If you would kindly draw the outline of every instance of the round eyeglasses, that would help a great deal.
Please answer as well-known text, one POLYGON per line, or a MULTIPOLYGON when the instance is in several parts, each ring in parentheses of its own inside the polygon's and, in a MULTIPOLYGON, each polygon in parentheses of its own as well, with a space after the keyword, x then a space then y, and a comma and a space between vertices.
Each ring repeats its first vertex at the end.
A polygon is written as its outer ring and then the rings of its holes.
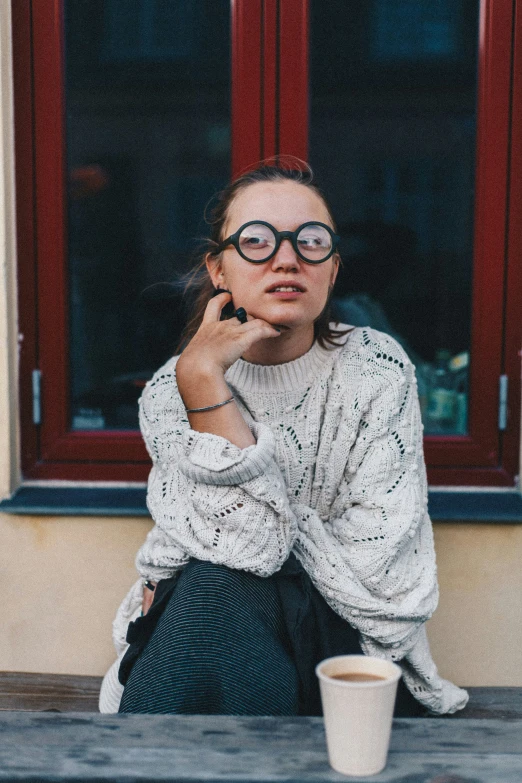
POLYGON ((215 256, 232 243, 242 258, 253 263, 263 263, 273 257, 277 252, 283 239, 288 239, 297 255, 307 263, 317 264, 325 261, 336 251, 340 238, 329 226, 320 222, 311 221, 301 225, 294 231, 279 231, 267 222, 258 220, 245 223, 237 231, 222 242, 210 253, 215 256))

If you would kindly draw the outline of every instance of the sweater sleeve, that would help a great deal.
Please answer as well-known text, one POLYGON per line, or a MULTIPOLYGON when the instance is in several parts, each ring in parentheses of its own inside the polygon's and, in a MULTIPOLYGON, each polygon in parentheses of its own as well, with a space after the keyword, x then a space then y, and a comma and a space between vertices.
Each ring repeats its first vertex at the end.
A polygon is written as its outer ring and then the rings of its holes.
POLYGON ((388 649, 391 659, 402 659, 415 644, 423 623, 430 617, 437 605, 438 590, 432 528, 427 509, 427 481, 423 450, 423 430, 414 369, 402 347, 389 335, 391 357, 396 359, 362 409, 358 435, 349 452, 343 480, 334 503, 335 513, 321 516, 313 508, 300 504, 292 504, 299 528, 295 550, 315 584, 335 611, 360 630, 364 652, 375 654, 377 649, 388 649))
POLYGON ((153 464, 148 481, 147 506, 156 524, 136 558, 136 564, 141 575, 149 578, 175 567, 192 557, 267 576, 279 569, 288 556, 297 532, 296 521, 289 504, 284 479, 275 458, 275 436, 268 426, 253 421, 249 425, 257 443, 242 450, 223 437, 210 433, 201 433, 190 428, 175 379, 175 367, 156 373, 147 384, 139 400, 140 427, 153 464))

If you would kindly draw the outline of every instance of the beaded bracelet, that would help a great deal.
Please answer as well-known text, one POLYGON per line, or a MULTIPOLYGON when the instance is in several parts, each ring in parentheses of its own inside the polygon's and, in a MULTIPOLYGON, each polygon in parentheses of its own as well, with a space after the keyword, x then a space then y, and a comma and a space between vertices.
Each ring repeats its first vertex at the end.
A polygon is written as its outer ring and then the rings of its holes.
POLYGON ((234 401, 235 398, 232 395, 232 397, 226 400, 225 401, 212 406, 205 407, 192 409, 186 409, 187 414, 188 413, 193 412, 197 412, 209 410, 220 407, 230 402, 234 401))

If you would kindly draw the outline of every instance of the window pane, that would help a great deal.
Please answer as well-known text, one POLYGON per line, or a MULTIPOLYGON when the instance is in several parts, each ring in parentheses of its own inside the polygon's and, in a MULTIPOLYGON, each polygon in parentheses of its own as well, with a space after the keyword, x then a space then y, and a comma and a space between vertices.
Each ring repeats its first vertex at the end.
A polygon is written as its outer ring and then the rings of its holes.
POLYGON ((70 392, 73 429, 138 429, 137 399, 147 378, 173 354, 185 322, 187 304, 170 282, 188 269, 199 237, 207 235, 203 212, 210 197, 228 181, 230 168, 230 0, 65 0, 67 161, 69 182, 68 233, 70 295, 70 392))
POLYGON ((318 180, 330 197, 343 241, 341 252, 344 264, 337 278, 334 302, 335 316, 346 323, 371 326, 393 335, 405 348, 416 368, 425 434, 467 434, 468 386, 470 346, 479 0, 377 0, 357 2, 311 0, 311 110, 310 159, 318 180))

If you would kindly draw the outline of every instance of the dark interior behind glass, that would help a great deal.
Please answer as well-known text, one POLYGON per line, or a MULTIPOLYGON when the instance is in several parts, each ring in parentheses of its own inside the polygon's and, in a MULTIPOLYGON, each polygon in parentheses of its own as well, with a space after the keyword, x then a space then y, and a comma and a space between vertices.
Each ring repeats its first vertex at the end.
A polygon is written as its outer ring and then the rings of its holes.
POLYGON ((230 179, 230 0, 154 0, 146 3, 123 0, 66 0, 65 5, 66 39, 66 99, 70 313, 71 428, 76 429, 137 429, 137 400, 146 379, 173 354, 186 318, 187 303, 170 283, 187 269, 199 237, 207 235, 202 213, 211 196, 230 179))
POLYGON ((466 434, 470 348, 479 0, 356 0, 352 2, 311 0, 311 93, 310 160, 318 181, 330 197, 342 239, 341 252, 344 263, 334 289, 335 315, 345 323, 373 326, 398 338, 415 365, 426 434, 466 434))

